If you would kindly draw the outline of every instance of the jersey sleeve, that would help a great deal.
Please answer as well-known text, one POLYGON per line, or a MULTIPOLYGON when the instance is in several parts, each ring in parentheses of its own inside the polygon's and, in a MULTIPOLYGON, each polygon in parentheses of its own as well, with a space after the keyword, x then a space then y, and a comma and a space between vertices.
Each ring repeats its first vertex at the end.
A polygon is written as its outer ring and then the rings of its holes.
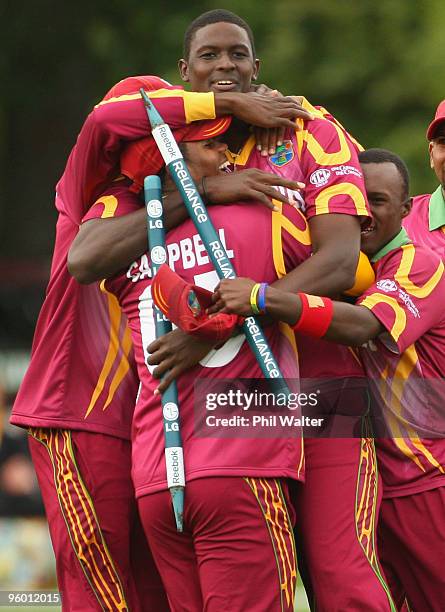
POLYGON ((87 212, 83 218, 82 223, 92 219, 117 217, 126 215, 142 208, 142 202, 138 195, 129 190, 127 186, 118 184, 112 186, 103 192, 87 212))
POLYGON ((272 213, 272 254, 274 265, 278 278, 282 277, 289 271, 295 268, 302 262, 310 257, 312 248, 308 226, 306 218, 300 210, 287 204, 283 204, 277 200, 273 200, 278 211, 272 213))
POLYGON ((358 159, 358 152, 362 147, 346 132, 342 126, 323 109, 319 110, 303 100, 303 106, 308 108, 315 116, 314 120, 304 122, 301 130, 296 132, 299 156, 306 186, 304 194, 306 206, 306 214, 308 219, 320 214, 339 213, 364 217, 370 216, 369 206, 367 202, 363 176, 358 159))
POLYGON ((391 252, 378 266, 376 281, 358 300, 358 304, 369 309, 385 328, 393 341, 397 346, 398 351, 402 353, 425 333, 444 320, 445 287, 444 264, 433 252, 425 248, 409 244, 391 252))
MULTIPOLYGON (((60 213, 66 214, 74 223, 79 223, 91 205, 115 176, 119 175, 119 162, 120 152, 123 142, 147 136, 151 131, 140 93, 111 98, 98 104, 88 116, 78 136, 77 141, 70 155, 64 172, 57 186, 56 206, 60 213)), ((187 92, 175 87, 146 92, 163 118, 173 129, 182 127, 193 120, 212 119, 215 117, 214 93, 203 93, 187 92)))

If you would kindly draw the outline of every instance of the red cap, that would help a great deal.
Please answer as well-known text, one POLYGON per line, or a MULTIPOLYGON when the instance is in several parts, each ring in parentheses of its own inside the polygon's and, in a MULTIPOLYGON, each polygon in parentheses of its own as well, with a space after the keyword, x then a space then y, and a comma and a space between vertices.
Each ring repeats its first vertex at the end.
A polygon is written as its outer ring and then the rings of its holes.
POLYGON ((242 319, 236 315, 221 313, 209 316, 206 311, 208 307, 212 305, 212 292, 186 282, 166 264, 163 264, 156 273, 151 286, 152 296, 157 307, 166 315, 168 319, 190 335, 216 343, 224 342, 231 337, 236 326, 242 323, 242 319))
POLYGON ((440 124, 445 122, 445 99, 438 105, 434 119, 429 126, 427 132, 427 140, 434 140, 434 134, 437 128, 440 124))
MULTIPOLYGON (((158 174, 161 169, 164 165, 161 155, 155 142, 152 136, 128 143, 125 147, 121 155, 121 172, 133 181, 132 191, 139 191, 142 187, 145 176, 152 174, 158 174)), ((231 124, 232 117, 228 116, 209 120, 197 121, 183 128, 173 130, 173 134, 177 142, 187 142, 205 140, 213 138, 225 132, 231 124)))
POLYGON ((108 100, 111 98, 137 93, 139 92, 140 88, 144 88, 145 90, 152 91, 160 89, 183 89, 179 87, 170 85, 168 82, 159 77, 150 75, 151 76, 135 76, 126 78, 120 81, 111 88, 104 97, 103 100, 108 100))

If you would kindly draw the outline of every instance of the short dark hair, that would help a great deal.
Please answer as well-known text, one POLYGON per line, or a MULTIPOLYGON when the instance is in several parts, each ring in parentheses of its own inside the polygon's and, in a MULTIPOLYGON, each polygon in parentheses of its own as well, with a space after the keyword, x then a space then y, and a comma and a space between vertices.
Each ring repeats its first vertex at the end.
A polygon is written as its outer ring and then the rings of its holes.
POLYGON ((394 164, 398 171, 402 181, 402 196, 404 201, 408 199, 409 195, 409 171, 404 161, 396 154, 388 150, 380 148, 371 148, 359 153, 358 157, 361 164, 372 163, 390 163, 394 164))
POLYGON ((183 50, 184 58, 188 60, 190 53, 191 42, 196 31, 208 25, 223 22, 230 23, 238 26, 246 31, 250 42, 253 57, 255 60, 256 56, 254 37, 250 27, 245 20, 230 11, 222 9, 215 9, 204 13, 197 17, 188 27, 184 35, 183 50))

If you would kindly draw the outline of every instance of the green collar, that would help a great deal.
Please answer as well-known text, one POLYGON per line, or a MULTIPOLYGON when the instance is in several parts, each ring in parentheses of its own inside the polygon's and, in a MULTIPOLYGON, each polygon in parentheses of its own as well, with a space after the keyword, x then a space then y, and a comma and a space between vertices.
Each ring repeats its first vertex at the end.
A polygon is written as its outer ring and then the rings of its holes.
POLYGON ((441 227, 445 225, 445 199, 443 193, 442 188, 439 184, 439 186, 431 196, 429 206, 429 230, 432 231, 441 227))
POLYGON ((376 262, 391 251, 401 247, 402 246, 411 243, 411 241, 405 229, 401 228, 398 234, 389 242, 385 245, 376 253, 371 257, 370 262, 375 263, 376 262))

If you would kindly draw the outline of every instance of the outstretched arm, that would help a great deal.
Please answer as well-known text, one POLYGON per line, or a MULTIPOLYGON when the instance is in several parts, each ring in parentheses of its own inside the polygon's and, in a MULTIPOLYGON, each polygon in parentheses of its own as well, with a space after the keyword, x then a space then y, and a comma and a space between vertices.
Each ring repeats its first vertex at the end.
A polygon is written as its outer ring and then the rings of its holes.
MULTIPOLYGON (((332 318, 326 333, 323 338, 331 341, 350 346, 360 346, 383 332, 385 328, 368 308, 334 301, 332 318)), ((215 300, 220 311, 245 316, 252 316, 250 297, 255 282, 250 279, 238 278, 238 279, 221 281, 215 291, 215 300)), ((302 301, 299 295, 278 290, 273 287, 268 287, 266 291, 266 313, 275 320, 285 322, 293 326, 297 324, 302 314, 302 301)))

